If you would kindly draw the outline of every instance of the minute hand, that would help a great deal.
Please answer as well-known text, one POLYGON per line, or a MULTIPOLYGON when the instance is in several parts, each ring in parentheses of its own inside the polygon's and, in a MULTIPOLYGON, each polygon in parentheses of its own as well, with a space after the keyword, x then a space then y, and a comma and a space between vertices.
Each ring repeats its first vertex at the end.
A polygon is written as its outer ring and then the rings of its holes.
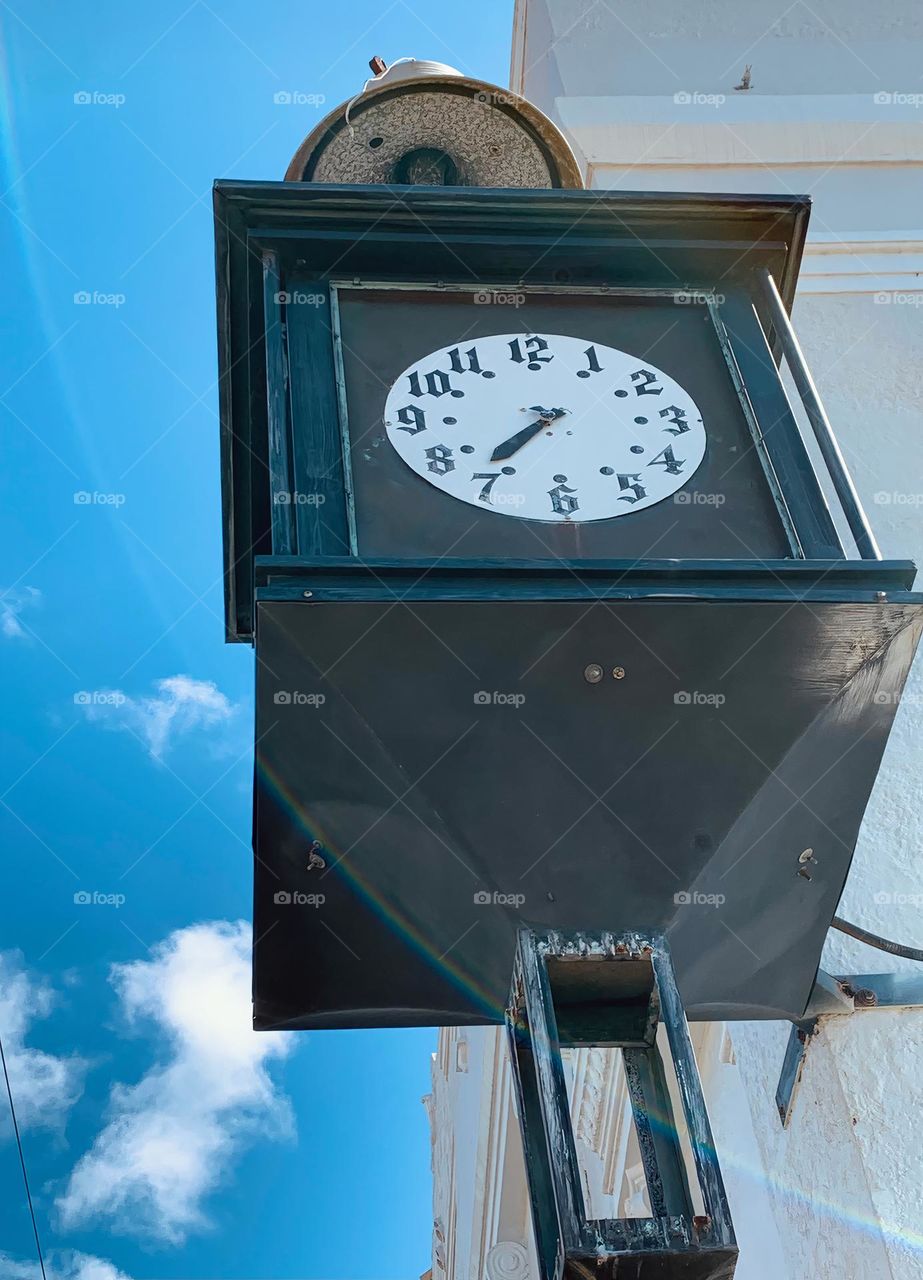
POLYGON ((490 461, 494 462, 504 460, 512 456, 526 443, 542 430, 548 426, 557 418, 563 416, 566 411, 562 409, 550 410, 546 416, 542 416, 497 446, 491 455, 490 461))

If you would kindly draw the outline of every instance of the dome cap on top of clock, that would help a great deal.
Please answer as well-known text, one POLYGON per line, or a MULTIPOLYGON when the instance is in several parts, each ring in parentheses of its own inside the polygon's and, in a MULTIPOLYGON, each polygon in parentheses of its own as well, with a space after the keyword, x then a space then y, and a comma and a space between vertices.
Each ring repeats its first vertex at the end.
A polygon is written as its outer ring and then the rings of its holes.
POLYGON ((544 113, 514 92, 462 74, 443 63, 407 58, 387 66, 379 57, 369 63, 374 73, 355 97, 332 110, 304 140, 286 170, 285 180, 336 183, 543 188, 582 188, 580 167, 564 135, 544 113))

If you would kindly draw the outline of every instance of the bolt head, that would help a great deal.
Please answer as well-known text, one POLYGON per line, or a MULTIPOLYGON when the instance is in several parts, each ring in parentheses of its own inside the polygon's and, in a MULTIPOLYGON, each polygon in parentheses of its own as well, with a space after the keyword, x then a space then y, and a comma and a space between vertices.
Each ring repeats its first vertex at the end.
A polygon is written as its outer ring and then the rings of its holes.
POLYGON ((592 663, 587 665, 584 671, 584 677, 587 682, 591 684, 596 684, 602 681, 604 673, 600 664, 592 663))
POLYGON ((626 674, 624 667, 617 666, 612 669, 612 675, 614 679, 619 680, 623 679, 626 674))

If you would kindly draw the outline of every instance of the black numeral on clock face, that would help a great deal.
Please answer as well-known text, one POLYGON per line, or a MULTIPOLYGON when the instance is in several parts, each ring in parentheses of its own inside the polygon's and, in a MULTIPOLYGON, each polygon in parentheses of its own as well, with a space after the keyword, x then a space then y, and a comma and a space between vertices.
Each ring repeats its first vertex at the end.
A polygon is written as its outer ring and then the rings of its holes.
POLYGON ((490 495, 493 486, 501 474, 501 471, 489 473, 473 473, 472 480, 486 480, 478 496, 480 500, 486 503, 491 503, 490 495))
POLYGON ((416 406, 408 405, 398 410, 397 417, 400 423, 405 424, 396 429, 413 435, 418 434, 426 429, 425 413, 416 406))
POLYGON ((655 385, 657 382, 657 375, 650 371, 645 369, 640 369, 630 375, 632 382, 636 383, 634 390, 638 396, 647 394, 660 395, 663 390, 662 386, 655 385))
POLYGON ((428 395, 438 398, 445 394, 449 394, 456 399, 464 396, 464 392, 452 386, 449 374, 438 368, 423 375, 423 384, 421 384, 420 374, 416 370, 407 375, 409 384, 409 393, 418 398, 428 395))
POLYGON ((491 371, 482 369, 480 365, 476 345, 462 353, 458 347, 451 349, 448 353, 452 373, 463 374, 467 372, 478 374, 485 378, 491 379, 496 375, 491 371))
POLYGON ((588 378, 594 373, 598 373, 603 371, 602 367, 599 363, 597 354, 594 346, 589 346, 584 353, 587 359, 588 365, 588 369, 577 371, 577 377, 584 379, 588 378))
POLYGON ((675 406, 671 406, 659 411, 660 418, 667 418, 671 425, 663 429, 676 436, 690 431, 690 426, 686 419, 686 411, 675 406))
POLYGON ((561 481, 549 491, 552 509, 557 514, 568 515, 579 509, 579 503, 576 497, 576 488, 569 487, 561 481))
POLYGON ((511 359, 518 364, 525 363, 528 370, 537 371, 554 358, 553 353, 548 352, 548 342, 537 335, 524 340, 516 339, 508 343, 511 353, 511 359))
POLYGON ((640 473, 618 474, 619 489, 624 491, 617 501, 633 504, 647 496, 647 491, 640 482, 641 478, 640 473))
POLYGON ((453 449, 442 444, 425 449, 425 455, 428 459, 427 468, 433 474, 443 476, 455 470, 455 462, 453 458, 453 449))
POLYGON ((660 465, 665 468, 665 473, 677 475, 681 473, 686 460, 678 460, 674 457, 672 444, 663 450, 647 464, 649 466, 660 465))

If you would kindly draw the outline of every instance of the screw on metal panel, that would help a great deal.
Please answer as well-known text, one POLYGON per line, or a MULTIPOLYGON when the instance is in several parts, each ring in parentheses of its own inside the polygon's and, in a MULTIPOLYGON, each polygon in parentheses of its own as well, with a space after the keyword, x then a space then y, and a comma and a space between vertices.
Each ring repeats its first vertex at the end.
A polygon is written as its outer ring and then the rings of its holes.
POLYGON ((308 599, 313 597, 313 592, 307 590, 303 592, 303 598, 308 599))
POLYGON ((615 666, 612 671, 612 675, 614 679, 619 680, 623 679, 626 673, 624 668, 620 666, 615 666))
POLYGON ((584 677, 587 682, 592 684, 596 684, 602 681, 604 673, 601 664, 592 663, 587 665, 584 671, 584 677))
POLYGON ((877 591, 876 594, 876 599, 879 601, 883 601, 887 600, 887 593, 883 591, 877 591))
POLYGON ((798 859, 799 863, 798 875, 810 881, 812 878, 808 865, 816 865, 817 861, 812 848, 807 848, 800 854, 798 859))

